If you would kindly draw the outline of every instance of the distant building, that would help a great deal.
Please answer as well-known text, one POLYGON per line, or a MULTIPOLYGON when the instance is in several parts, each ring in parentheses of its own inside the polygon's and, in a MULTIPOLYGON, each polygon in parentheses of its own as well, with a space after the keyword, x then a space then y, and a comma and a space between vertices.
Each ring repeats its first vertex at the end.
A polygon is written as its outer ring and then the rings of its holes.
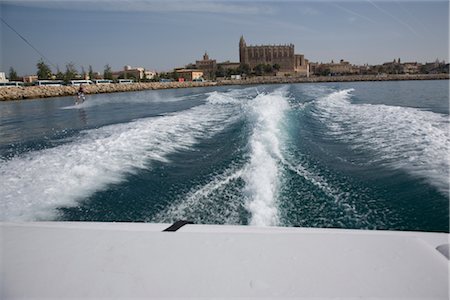
POLYGON ((10 80, 6 79, 6 75, 5 72, 0 72, 0 82, 7 82, 10 80))
POLYGON ((347 61, 341 59, 339 63, 335 63, 333 60, 329 63, 310 63, 310 73, 317 75, 347 75, 358 74, 362 70, 358 67, 352 65, 347 61))
POLYGON ((383 72, 381 73, 394 74, 402 74, 404 73, 404 69, 402 64, 400 62, 400 57, 397 62, 395 58, 393 61, 394 62, 389 62, 383 63, 380 69, 383 72))
POLYGON ((215 77, 215 73, 217 69, 217 65, 216 60, 210 59, 206 51, 205 50, 205 54, 203 56, 203 60, 200 60, 196 61, 196 68, 202 71, 205 79, 214 79, 215 77))
POLYGON ((155 71, 151 71, 145 70, 144 73, 144 78, 147 79, 154 79, 156 77, 157 73, 155 71))
POLYGON ((439 60, 437 60, 434 62, 426 63, 420 67, 421 72, 423 73, 430 74, 449 73, 449 66, 448 62, 446 65, 445 61, 439 62, 439 60))
POLYGON ((148 79, 152 79, 156 76, 156 72, 150 71, 148 71, 141 67, 132 67, 127 65, 123 67, 125 68, 121 71, 114 72, 112 73, 113 77, 113 79, 130 79, 139 80, 148 79))
POLYGON ((237 69, 242 65, 238 62, 232 62, 228 61, 217 63, 216 59, 211 59, 206 51, 205 52, 202 60, 197 60, 195 64, 190 63, 183 68, 179 68, 175 69, 175 73, 182 69, 191 70, 198 70, 203 72, 202 78, 204 79, 213 80, 217 79, 217 75, 221 78, 230 71, 232 73, 237 72, 237 69))
POLYGON ((279 71, 281 74, 285 73, 294 74, 302 76, 308 76, 309 69, 308 68, 308 62, 302 54, 295 54, 294 46, 293 44, 285 45, 271 45, 247 46, 243 36, 241 36, 239 43, 239 50, 240 64, 244 64, 249 65, 252 70, 258 65, 262 64, 275 65, 279 65, 279 71))
POLYGON ((378 75, 377 68, 377 66, 372 66, 367 64, 363 64, 365 65, 357 66, 355 67, 357 71, 357 74, 362 75, 378 75))
POLYGON ((25 75, 27 76, 23 76, 23 82, 28 83, 32 83, 38 81, 38 76, 36 75, 25 75))
POLYGON ((354 74, 358 73, 358 69, 351 65, 348 61, 344 61, 342 58, 339 63, 333 63, 328 65, 332 74, 344 74, 342 75, 354 74))
POLYGON ((100 80, 104 79, 104 76, 102 75, 105 75, 99 72, 93 72, 93 77, 88 79, 93 80, 100 80))
POLYGON ((226 61, 224 62, 218 63, 217 66, 225 70, 236 69, 240 67, 240 63, 238 62, 234 62, 226 61))
POLYGON ((178 75, 180 78, 184 78, 185 81, 191 81, 203 78, 203 71, 196 69, 176 69, 175 71, 178 75))
POLYGON ((406 62, 402 64, 403 66, 403 72, 406 74, 417 74, 420 72, 420 68, 422 64, 415 62, 406 62))

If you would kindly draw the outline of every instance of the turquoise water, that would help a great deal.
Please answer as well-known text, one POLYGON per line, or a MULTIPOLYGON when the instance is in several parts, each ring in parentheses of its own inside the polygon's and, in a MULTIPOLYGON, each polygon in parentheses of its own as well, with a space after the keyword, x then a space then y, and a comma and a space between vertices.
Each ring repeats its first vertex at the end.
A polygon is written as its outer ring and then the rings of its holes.
POLYGON ((168 222, 183 219, 205 224, 240 224, 262 226, 289 226, 438 231, 449 232, 449 116, 448 81, 402 81, 398 82, 375 82, 242 86, 151 91, 114 94, 89 95, 85 103, 75 106, 72 97, 41 100, 0 103, 0 219, 6 221, 55 220, 92 221, 168 222))

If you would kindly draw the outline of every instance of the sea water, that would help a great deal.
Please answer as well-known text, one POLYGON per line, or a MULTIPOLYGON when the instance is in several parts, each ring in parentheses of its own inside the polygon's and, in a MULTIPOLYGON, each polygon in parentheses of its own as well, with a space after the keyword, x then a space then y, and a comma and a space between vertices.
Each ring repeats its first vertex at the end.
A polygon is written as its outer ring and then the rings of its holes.
POLYGON ((249 86, 232 86, 89 95, 83 104, 75 105, 72 97, 0 103, 0 221, 29 221, 38 220, 83 221, 170 222, 183 219, 203 224, 236 224, 262 226, 287 226, 436 231, 449 231, 449 96, 448 81, 400 81, 392 82, 329 83, 249 86))

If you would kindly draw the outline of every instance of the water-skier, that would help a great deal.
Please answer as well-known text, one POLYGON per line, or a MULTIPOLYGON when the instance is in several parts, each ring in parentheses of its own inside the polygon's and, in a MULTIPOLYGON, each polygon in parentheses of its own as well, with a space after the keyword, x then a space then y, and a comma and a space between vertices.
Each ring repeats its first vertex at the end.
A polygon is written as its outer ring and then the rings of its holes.
POLYGON ((83 84, 80 84, 77 95, 77 104, 82 103, 85 101, 85 92, 83 84))

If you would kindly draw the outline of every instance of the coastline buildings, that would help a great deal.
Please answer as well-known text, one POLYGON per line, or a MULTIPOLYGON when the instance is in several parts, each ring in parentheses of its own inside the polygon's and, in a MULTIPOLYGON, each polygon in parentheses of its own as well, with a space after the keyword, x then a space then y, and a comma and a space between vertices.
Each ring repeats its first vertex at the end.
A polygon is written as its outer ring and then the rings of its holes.
POLYGON ((221 77, 223 73, 225 73, 228 71, 233 71, 237 70, 240 66, 240 62, 232 62, 228 61, 217 63, 215 59, 210 59, 206 51, 202 60, 197 60, 195 65, 190 65, 203 72, 203 78, 209 80, 214 80, 217 76, 221 77))
POLYGON ((261 45, 257 46, 253 45, 247 45, 242 35, 239 42, 239 57, 241 65, 247 65, 252 69, 262 64, 266 65, 277 66, 278 70, 277 75, 290 74, 300 76, 309 76, 309 71, 308 60, 304 58, 304 54, 295 54, 294 44, 284 45, 261 45))
POLYGON ((375 75, 398 74, 407 74, 411 75, 420 74, 433 74, 448 73, 449 65, 448 63, 436 61, 432 63, 406 62, 401 62, 401 58, 399 58, 392 61, 377 65, 353 65, 348 62, 341 59, 339 63, 332 61, 329 63, 310 63, 310 73, 314 76, 333 76, 356 75, 375 75))
POLYGON ((353 75, 359 73, 359 67, 352 65, 347 61, 341 59, 339 63, 335 63, 333 60, 329 63, 310 63, 310 70, 311 74, 318 75, 328 76, 329 75, 353 75))
POLYGON ((383 66, 385 70, 391 73, 408 74, 418 74, 420 71, 420 69, 423 65, 419 63, 415 62, 410 62, 400 63, 400 58, 399 60, 396 64, 394 59, 394 63, 384 63, 383 66))
POLYGON ((427 63, 426 63, 420 67, 420 72, 430 74, 449 73, 449 63, 445 63, 445 61, 439 62, 438 58, 435 62, 427 63))
POLYGON ((204 78, 207 79, 212 80, 210 79, 215 79, 215 73, 217 70, 217 65, 216 60, 212 59, 210 59, 206 51, 205 52, 205 53, 202 60, 197 60, 195 65, 197 69, 202 71, 203 73, 204 78))
POLYGON ((140 67, 132 67, 128 65, 123 67, 125 68, 124 69, 120 71, 114 72, 112 74, 114 80, 121 79, 132 79, 139 80, 148 79, 152 79, 156 76, 156 72, 152 71, 145 70, 144 68, 140 67))
POLYGON ((222 68, 223 70, 227 70, 236 69, 240 67, 240 63, 238 62, 234 62, 226 61, 218 64, 218 68, 222 68))
POLYGON ((192 81, 197 80, 203 78, 204 73, 203 72, 203 71, 196 69, 176 69, 175 71, 179 78, 183 78, 185 82, 186 81, 192 81))
POLYGON ((22 77, 24 78, 22 79, 24 83, 32 83, 38 81, 38 76, 36 75, 27 75, 22 77))
POLYGON ((262 74, 266 75, 289 76, 309 76, 309 64, 307 59, 305 59, 303 54, 295 54, 295 49, 293 44, 285 45, 275 45, 247 46, 243 36, 241 36, 239 43, 239 62, 233 62, 227 61, 219 63, 214 59, 211 59, 206 51, 202 60, 197 60, 195 64, 188 64, 185 69, 196 69, 202 71, 204 79, 212 80, 219 78, 241 75, 248 76, 252 74, 260 75, 262 74))
MULTIPOLYGON (((58 68, 56 73, 52 73, 49 66, 42 63, 47 73, 48 78, 68 81, 72 79, 131 79, 138 81, 169 79, 176 80, 181 77, 186 80, 195 80, 201 78, 209 80, 220 80, 234 78, 240 78, 244 79, 254 76, 291 76, 296 77, 325 76, 366 75, 409 74, 449 74, 449 64, 437 59, 433 62, 401 62, 400 58, 380 64, 368 65, 354 65, 342 59, 337 64, 333 60, 329 63, 310 62, 301 54, 296 54, 294 45, 248 45, 242 35, 239 41, 239 62, 232 62, 228 61, 219 62, 215 59, 210 58, 206 50, 201 60, 196 60, 195 64, 190 63, 184 67, 174 69, 170 72, 162 72, 158 74, 153 71, 148 71, 141 67, 125 66, 122 70, 114 72, 106 64, 103 74, 93 71, 91 66, 88 74, 82 66, 81 75, 73 64, 67 64, 65 73, 60 72, 58 68)), ((8 75, 0 71, 0 82, 8 82, 9 76, 27 83, 32 83, 37 80, 37 75, 29 75, 17 78, 17 75, 8 75)))
POLYGON ((0 82, 2 83, 10 81, 6 78, 6 76, 5 72, 0 72, 0 82))

